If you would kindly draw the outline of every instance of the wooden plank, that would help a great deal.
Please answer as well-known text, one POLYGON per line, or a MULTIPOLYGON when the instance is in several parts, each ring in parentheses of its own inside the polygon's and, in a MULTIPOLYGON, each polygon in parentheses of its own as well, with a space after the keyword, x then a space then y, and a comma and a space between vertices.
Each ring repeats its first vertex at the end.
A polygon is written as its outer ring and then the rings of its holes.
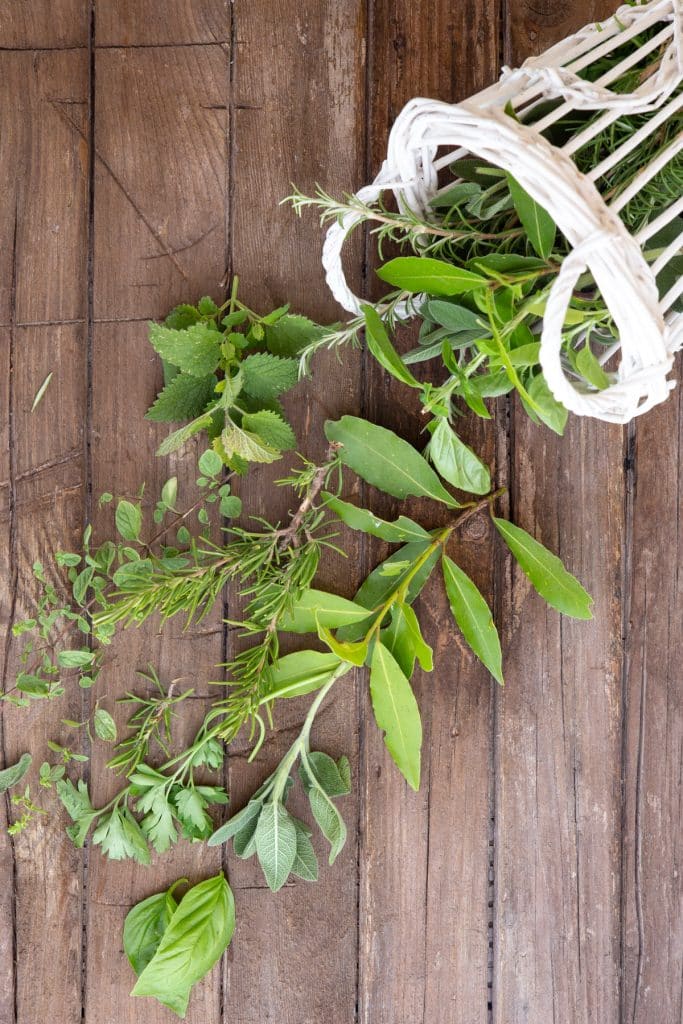
POLYGON ((5 240, 0 255, 0 323, 10 322, 12 300, 17 324, 82 320, 85 314, 86 274, 87 159, 87 88, 88 62, 85 50, 60 53, 1 53, 0 98, 4 126, 0 143, 0 161, 7 171, 2 190, 3 199, 0 226, 5 240), (17 251, 22 255, 13 300, 12 237, 16 225, 17 251))
MULTIPOLYGON (((80 123, 87 93, 87 59, 78 50, 60 53, 1 53, 0 58, 0 106, 3 128, 0 156, 2 175, 0 228, 2 257, 0 317, 9 326, 3 330, 2 468, 0 472, 0 518, 2 525, 0 613, 3 629, 3 689, 13 689, 20 645, 12 640, 11 624, 32 614, 37 593, 31 567, 36 558, 43 560, 52 581, 58 584, 58 575, 49 563, 49 551, 76 543, 82 526, 84 502, 84 460, 82 422, 86 405, 84 331, 82 324, 21 328, 25 321, 79 317, 84 307, 84 252, 86 248, 86 191, 78 143, 62 123, 56 101, 71 105, 80 123), (30 412, 35 392, 51 369, 56 377, 35 412, 30 412)), ((81 1017, 81 857, 65 838, 59 804, 53 793, 38 790, 35 770, 29 778, 33 798, 50 814, 11 840, 4 832, 0 845, 6 881, 0 920, 2 926, 0 1015, 4 1021, 26 1024, 39 1018, 65 1024, 81 1017), (60 943, 45 943, 45 934, 64 934, 60 943)), ((48 755, 46 739, 67 740, 58 718, 80 715, 81 693, 70 692, 56 704, 45 702, 22 710, 2 704, 2 764, 12 763, 28 749, 38 764, 48 755)), ((15 11, 4 27, 17 29, 22 11, 15 11)))
MULTIPOLYGON (((278 201, 291 191, 291 182, 310 192, 318 181, 338 190, 359 182, 362 174, 363 51, 364 5, 356 0, 344 5, 328 2, 235 2, 234 181, 232 203, 234 270, 239 274, 245 300, 260 309, 289 300, 294 308, 326 323, 339 316, 325 288, 320 261, 322 238, 315 216, 299 220, 278 201)), ((356 915, 357 907, 356 834, 357 707, 354 680, 347 679, 320 713, 314 739, 316 746, 335 755, 347 753, 353 765, 354 793, 340 802, 350 831, 346 849, 331 869, 326 864, 326 843, 316 838, 321 878, 313 887, 297 882, 274 895, 266 890, 258 865, 230 858, 230 875, 237 886, 238 931, 227 964, 225 1022, 354 1020, 356 997, 356 915), (263 942, 277 954, 263 960, 263 942)), ((359 410, 360 382, 357 359, 347 352, 342 368, 331 355, 316 358, 313 383, 303 383, 288 405, 303 451, 313 459, 324 453, 323 419, 359 410)), ((230 757, 230 788, 238 807, 283 755, 302 723, 307 701, 277 709, 276 728, 249 769, 238 749, 230 757)), ((291 495, 274 495, 268 482, 283 475, 280 463, 251 476, 242 488, 246 508, 270 518, 285 514, 292 503, 291 495)), ((348 560, 326 558, 321 583, 352 594, 358 582, 359 547, 352 535, 344 538, 348 560)), ((301 801, 301 815, 310 819, 301 801)))
POLYGON ((222 43, 229 41, 230 14, 228 0, 169 0, 161 5, 155 0, 125 0, 114 5, 109 3, 98 3, 94 38, 97 46, 153 46, 179 44, 222 43))
MULTIPOLYGON (((144 505, 148 513, 165 479, 177 474, 182 502, 192 503, 198 447, 161 461, 152 455, 168 428, 145 422, 144 413, 162 382, 159 364, 146 340, 146 325, 136 318, 143 314, 161 318, 173 304, 217 291, 225 260, 226 152, 227 56, 223 48, 182 46, 171 49, 101 50, 97 51, 95 129, 96 152, 94 270, 96 316, 112 321, 96 325, 93 344, 93 494, 106 490, 119 494, 134 494, 143 480, 147 482, 144 505), (205 232, 205 240, 175 255, 175 251, 205 232)), ((106 1020, 115 1004, 120 1022, 168 1020, 168 1012, 149 999, 141 1003, 128 997, 134 980, 121 947, 121 924, 129 906, 185 874, 193 883, 218 871, 221 853, 183 842, 171 853, 155 859, 152 870, 127 863, 108 863, 94 850, 90 861, 86 1006, 93 1021, 106 1020)), ((206 620, 184 633, 182 621, 172 621, 161 631, 155 621, 119 637, 103 681, 109 703, 126 690, 141 687, 133 672, 152 662, 166 683, 175 678, 205 697, 208 680, 221 674, 215 667, 222 659, 223 631, 219 605, 206 620)), ((222 999, 220 973, 215 972, 194 991, 187 1019, 195 1022, 218 1019, 222 999)), ((187 705, 176 738, 178 745, 190 738, 207 707, 206 700, 193 699, 187 705)), ((98 746, 92 754, 98 801, 114 790, 115 782, 105 768, 107 753, 98 746)), ((118 709, 118 722, 125 720, 124 709, 118 709)))
MULTIPOLYGON (((506 607, 507 685, 498 696, 496 711, 495 885, 493 1020, 498 1024, 559 1019, 595 1022, 619 1019, 620 764, 621 744, 620 558, 623 540, 623 431, 597 422, 571 418, 562 440, 530 422, 516 401, 512 402, 514 446, 510 474, 512 519, 562 556, 571 571, 583 580, 595 599, 594 620, 584 624, 561 618, 541 602, 518 569, 514 571, 506 607)), ((532 49, 539 51, 600 13, 592 4, 562 4, 540 16, 535 6, 528 4, 507 11, 510 34, 509 62, 519 63, 532 49)))
POLYGON ((226 111, 229 61, 223 46, 179 46, 159 48, 98 50, 96 70, 97 93, 95 187, 96 194, 94 271, 95 279, 94 314, 96 320, 142 319, 160 315, 182 297, 186 300, 217 292, 225 271, 225 197, 227 174, 225 154, 226 111))
MULTIPOLYGON (((441 585, 435 579, 419 602, 419 613, 435 653, 435 674, 416 676, 416 690, 424 722, 422 792, 413 795, 402 781, 385 750, 367 701, 364 706, 362 847, 359 1020, 369 1023, 405 1020, 486 1022, 488 1013, 490 770, 492 734, 490 677, 472 657, 456 633, 441 585)), ((498 68, 497 6, 492 3, 388 3, 375 0, 372 21, 369 144, 373 174, 385 156, 387 132, 405 102, 417 94, 455 101, 488 84, 498 68)), ((372 364, 367 367, 366 415, 387 425, 422 448, 421 412, 402 389, 372 364)), ((454 544, 450 553, 492 598, 492 552, 490 528, 476 520, 454 544)), ((495 425, 466 422, 461 435, 493 465, 495 425)), ((435 526, 440 511, 427 503, 409 502, 406 513, 435 526)), ((378 503, 375 497, 373 507, 390 516, 398 513, 398 503, 378 503)))
POLYGON ((0 47, 7 50, 56 49, 87 46, 89 35, 89 4, 84 0, 12 0, 11 4, 4 5, 0 33, 0 47))
POLYGON ((626 663, 623 858, 623 981, 622 1020, 640 1024, 656 1019, 666 1022, 679 1020, 682 999, 683 923, 680 860, 683 834, 680 789, 683 740, 680 692, 680 666, 683 655, 681 625, 682 599, 680 577, 681 551, 679 538, 682 410, 679 369, 677 389, 666 403, 644 416, 631 431, 634 437, 633 492, 629 497, 629 521, 632 525, 631 555, 625 574, 626 663))

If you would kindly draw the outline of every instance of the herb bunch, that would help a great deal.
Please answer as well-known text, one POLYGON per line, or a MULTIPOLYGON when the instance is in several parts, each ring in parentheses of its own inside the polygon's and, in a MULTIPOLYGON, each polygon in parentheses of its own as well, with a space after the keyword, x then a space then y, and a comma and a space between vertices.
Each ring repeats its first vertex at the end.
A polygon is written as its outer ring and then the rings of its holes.
MULTIPOLYGON (((488 418, 486 400, 515 391, 529 417, 562 435, 568 411, 552 396, 539 365, 540 331, 550 288, 570 248, 550 216, 509 174, 486 160, 468 156, 451 163, 452 183, 438 190, 426 215, 389 209, 381 198, 371 204, 349 195, 339 201, 320 188, 311 198, 296 190, 289 199, 298 214, 313 206, 323 224, 351 215, 370 229, 380 260, 379 279, 393 289, 345 324, 324 330, 301 355, 304 372, 316 350, 360 343, 363 333, 370 352, 393 377, 418 390, 437 444, 430 443, 430 456, 439 458, 441 443, 452 444, 450 429, 459 414, 468 409, 488 418), (390 334, 407 321, 420 326, 416 346, 399 356, 390 334), (384 263, 384 250, 388 243, 401 253, 384 263), (416 364, 430 364, 419 380, 412 374, 416 364)), ((680 110, 595 181, 607 202, 619 196, 650 161, 670 148, 673 155, 619 212, 631 231, 638 231, 661 215, 680 195, 683 184, 683 155, 675 150, 682 117, 680 110)), ((562 354, 567 373, 590 390, 601 391, 617 380, 610 361, 618 348, 617 328, 589 272, 578 280, 564 323, 562 354)), ((588 172, 641 130, 651 114, 623 115, 602 128, 573 155, 579 168, 588 172)), ((599 120, 600 112, 572 111, 554 119, 560 101, 532 104, 527 110, 507 115, 532 125, 548 118, 542 134, 558 147, 599 120)), ((655 72, 664 56, 666 44, 659 45, 610 85, 617 91, 633 90, 655 72)), ((652 264, 683 232, 683 218, 679 215, 649 239, 644 256, 652 264)), ((673 255, 656 277, 660 297, 666 294, 683 271, 683 255, 673 255)), ((593 75, 603 74, 647 41, 647 34, 618 49, 590 70, 593 75)), ((673 308, 683 310, 680 296, 673 308)))

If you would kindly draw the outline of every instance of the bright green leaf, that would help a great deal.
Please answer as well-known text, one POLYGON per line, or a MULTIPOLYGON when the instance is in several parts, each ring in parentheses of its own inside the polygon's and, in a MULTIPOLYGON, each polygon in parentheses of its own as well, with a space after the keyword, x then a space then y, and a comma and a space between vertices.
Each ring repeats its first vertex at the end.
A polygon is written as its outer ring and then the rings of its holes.
POLYGON ((445 417, 439 417, 428 447, 429 457, 440 474, 454 487, 475 494, 487 494, 491 488, 491 480, 488 468, 471 449, 455 433, 445 417))
POLYGON ((486 278, 441 260, 429 257, 398 257, 381 266, 377 272, 380 279, 393 286, 412 293, 424 292, 428 294, 448 296, 459 294, 486 287, 488 283, 486 278))
POLYGON ((398 380, 411 387, 420 388, 420 384, 405 365, 392 343, 385 327, 375 308, 369 305, 362 305, 361 310, 365 319, 366 329, 365 333, 367 346, 379 364, 398 380))
POLYGON ((407 442, 388 429, 353 416, 345 416, 338 421, 327 421, 325 425, 326 438, 342 445, 340 455, 341 461, 369 483, 397 498, 404 498, 411 495, 434 498, 452 508, 458 506, 458 502, 446 491, 433 470, 422 456, 407 442))
POLYGON ((341 520, 352 529, 361 531, 384 540, 390 543, 402 543, 421 540, 430 540, 430 534, 421 526, 407 517, 401 515, 394 523, 382 519, 367 509, 356 506, 328 493, 323 494, 328 508, 341 520))
POLYGON ((385 734, 385 743, 393 759, 411 788, 418 791, 420 782, 420 753, 422 742, 422 729, 418 705, 409 682, 391 652, 378 640, 373 649, 370 676, 370 691, 374 715, 378 726, 385 734))
POLYGON ((538 593, 554 608, 566 615, 580 619, 592 619, 592 599, 576 578, 567 571, 559 558, 550 552, 523 529, 503 519, 494 518, 495 525, 522 569, 538 593))
POLYGON ((556 234, 556 226, 552 218, 543 207, 538 204, 521 186, 511 175, 507 174, 508 185, 518 217, 535 251, 540 258, 547 260, 552 251, 556 234))
POLYGON ((453 616, 465 639, 475 654, 484 664, 498 682, 503 684, 501 646, 489 606, 474 583, 464 571, 448 557, 443 555, 442 566, 446 591, 453 616))

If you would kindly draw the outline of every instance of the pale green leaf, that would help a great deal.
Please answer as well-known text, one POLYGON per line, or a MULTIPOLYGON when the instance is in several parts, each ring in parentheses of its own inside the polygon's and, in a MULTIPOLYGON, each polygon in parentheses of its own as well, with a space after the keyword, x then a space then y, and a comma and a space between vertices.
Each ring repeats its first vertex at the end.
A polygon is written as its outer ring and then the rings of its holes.
POLYGON ((139 537, 142 524, 142 514, 139 504, 134 504, 127 500, 123 499, 118 502, 115 515, 115 523, 117 531, 124 540, 132 541, 136 541, 139 537))
POLYGON ((296 857, 297 841, 294 821, 282 804, 270 802, 265 804, 259 817, 256 829, 256 852, 268 886, 274 892, 280 889, 289 875, 296 857))
POLYGON ((32 762, 32 756, 28 753, 24 753, 17 763, 0 771, 0 793, 3 793, 21 781, 30 769, 32 762))
POLYGON ((166 361, 177 367, 182 371, 198 377, 206 377, 212 373, 219 364, 221 356, 220 349, 221 335, 205 323, 196 323, 182 330, 177 330, 153 323, 149 323, 149 339, 156 352, 166 361))
POLYGON ((285 656, 279 659, 267 674, 267 687, 265 695, 269 700, 302 696, 315 691, 327 682, 335 671, 339 669, 341 663, 339 658, 331 653, 312 650, 303 650, 285 656))

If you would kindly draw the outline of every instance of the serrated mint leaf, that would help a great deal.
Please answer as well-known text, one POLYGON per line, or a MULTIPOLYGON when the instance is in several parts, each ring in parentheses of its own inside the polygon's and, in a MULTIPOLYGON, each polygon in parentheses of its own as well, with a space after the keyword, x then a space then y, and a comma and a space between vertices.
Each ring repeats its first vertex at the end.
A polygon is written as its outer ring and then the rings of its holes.
POLYGON ((221 447, 229 461, 235 456, 247 462, 264 463, 270 463, 278 460, 281 456, 280 450, 273 447, 260 437, 231 423, 222 432, 220 438, 221 447))
POLYGON ((156 456, 165 456, 183 447, 190 438, 202 430, 211 427, 213 420, 211 415, 206 413, 169 435, 164 440, 156 451, 156 456))
POLYGON ((539 594, 554 608, 566 615, 581 619, 592 619, 592 599, 576 578, 567 571, 559 558, 550 552, 523 529, 503 519, 494 517, 494 523, 521 568, 539 594))
POLYGON ((200 315, 198 309, 191 305, 187 304, 182 304, 175 307, 166 317, 164 323, 166 327, 176 330, 183 330, 196 323, 200 320, 200 315))
POLYGON ((341 445, 340 460, 369 483, 395 497, 404 498, 412 495, 431 498, 444 503, 449 507, 458 507, 459 503, 446 491, 433 470, 419 452, 392 431, 354 416, 345 416, 338 421, 326 421, 325 432, 327 439, 341 445))
POLYGON ((272 400, 295 386, 298 380, 298 360, 287 358, 281 358, 268 352, 252 354, 242 361, 241 368, 244 378, 244 390, 251 396, 256 399, 267 402, 272 400))
POLYGON ((444 554, 442 565, 445 586, 452 614, 465 639, 475 654, 499 683, 503 684, 501 645, 489 606, 474 583, 460 567, 444 554))
POLYGON ((296 447, 296 437, 290 425, 276 413, 270 410, 264 409, 257 412, 244 415, 242 421, 243 429, 259 437, 269 446, 280 451, 290 450, 296 447))
POLYGON ((213 374, 199 377, 186 373, 178 373, 163 389, 145 415, 146 419, 157 422, 180 422, 193 419, 201 415, 210 401, 216 398, 215 391, 217 379, 213 374))
POLYGON ((158 324, 149 323, 149 339, 156 352, 166 361, 177 367, 183 372, 199 377, 206 377, 214 372, 220 361, 220 351, 221 335, 207 324, 197 323, 183 330, 174 330, 158 324))
POLYGON ((265 339, 268 350, 275 355, 290 357, 299 355, 307 346, 321 336, 322 329, 306 317, 297 315, 284 315, 273 324, 265 324, 265 339))

